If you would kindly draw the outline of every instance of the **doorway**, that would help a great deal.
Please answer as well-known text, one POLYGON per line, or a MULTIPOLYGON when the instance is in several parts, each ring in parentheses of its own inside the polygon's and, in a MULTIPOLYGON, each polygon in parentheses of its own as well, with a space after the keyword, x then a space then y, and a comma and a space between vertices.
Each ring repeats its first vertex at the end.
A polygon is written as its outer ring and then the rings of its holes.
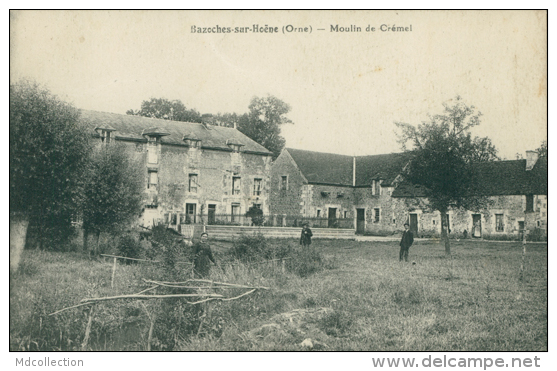
POLYGON ((475 238, 481 238, 482 233, 481 228, 482 230, 481 219, 481 214, 473 214, 472 217, 473 226, 472 229, 472 236, 475 238))
POLYGON ((361 208, 356 209, 357 212, 356 231, 357 234, 364 234, 365 230, 365 209, 361 208))
POLYGON ((208 207, 208 224, 210 225, 215 224, 215 220, 216 206, 215 204, 209 204, 208 207))
POLYGON ((417 237, 418 229, 418 215, 414 213, 410 214, 409 215, 409 221, 410 229, 414 235, 415 236, 417 237))
POLYGON ((196 204, 191 203, 187 203, 186 206, 186 218, 185 223, 188 224, 195 224, 196 220, 196 204))
POLYGON ((329 228, 333 228, 336 227, 337 212, 337 208, 329 208, 328 211, 328 226, 329 228))

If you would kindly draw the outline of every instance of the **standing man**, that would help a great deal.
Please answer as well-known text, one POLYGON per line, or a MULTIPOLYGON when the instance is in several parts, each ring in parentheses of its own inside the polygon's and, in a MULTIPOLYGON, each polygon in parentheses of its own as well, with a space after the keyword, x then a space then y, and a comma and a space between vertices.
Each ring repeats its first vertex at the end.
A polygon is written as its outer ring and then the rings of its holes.
POLYGON ((407 221, 404 225, 405 230, 403 233, 400 245, 399 261, 403 261, 403 257, 406 262, 408 261, 408 252, 410 247, 413 243, 414 238, 412 233, 409 228, 410 227, 408 222, 407 221))
POLYGON ((211 250, 210 246, 207 242, 208 238, 208 234, 204 231, 201 235, 201 240, 193 246, 194 262, 194 272, 196 277, 201 278, 205 278, 209 276, 210 268, 210 262, 215 263, 215 260, 211 250))
POLYGON ((311 228, 310 230, 309 225, 306 221, 303 225, 303 228, 301 234, 300 241, 300 245, 305 246, 303 247, 311 245, 311 241, 312 233, 311 228))

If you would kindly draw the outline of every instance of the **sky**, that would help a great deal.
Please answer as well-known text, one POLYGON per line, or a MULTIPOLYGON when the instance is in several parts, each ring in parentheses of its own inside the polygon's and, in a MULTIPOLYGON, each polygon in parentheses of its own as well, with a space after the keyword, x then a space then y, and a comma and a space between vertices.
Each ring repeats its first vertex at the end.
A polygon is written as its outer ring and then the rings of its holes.
POLYGON ((292 106, 288 116, 295 124, 282 127, 287 147, 349 155, 366 155, 399 152, 394 122, 417 124, 442 111, 444 104, 458 95, 482 112, 482 123, 472 133, 490 137, 502 158, 511 159, 537 148, 547 137, 547 28, 546 13, 534 11, 56 11, 11 11, 10 16, 10 78, 12 82, 22 78, 35 80, 78 108, 124 114, 129 109, 139 109, 141 102, 152 97, 181 100, 186 106, 202 113, 247 112, 251 97, 275 96, 292 106), (231 33, 193 33, 192 29, 217 27, 230 27, 231 33), (277 33, 253 32, 254 25, 276 29, 277 33), (361 32, 335 32, 335 25, 350 30, 360 27, 361 32), (389 27, 403 27, 409 31, 381 31, 389 27), (249 32, 234 32, 236 28, 250 28, 249 32))

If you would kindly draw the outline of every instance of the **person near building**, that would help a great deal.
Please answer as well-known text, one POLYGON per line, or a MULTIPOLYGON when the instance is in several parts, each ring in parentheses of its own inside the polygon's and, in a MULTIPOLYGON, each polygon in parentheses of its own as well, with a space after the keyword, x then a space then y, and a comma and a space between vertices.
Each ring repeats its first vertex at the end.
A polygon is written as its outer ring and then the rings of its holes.
POLYGON ((305 246, 303 247, 311 245, 311 239, 312 235, 313 235, 308 223, 307 222, 303 224, 303 228, 301 232, 300 243, 300 245, 305 246))
POLYGON ((211 262, 215 264, 215 259, 212 253, 211 248, 208 242, 208 235, 206 232, 202 232, 200 241, 193 245, 194 263, 194 273, 197 278, 205 278, 209 276, 210 272, 210 266, 211 262))
POLYGON ((412 231, 410 231, 410 227, 408 222, 407 221, 404 225, 405 230, 402 235, 400 246, 399 261, 402 261, 404 259, 407 263, 408 259, 408 255, 409 249, 412 244, 414 239, 412 231))

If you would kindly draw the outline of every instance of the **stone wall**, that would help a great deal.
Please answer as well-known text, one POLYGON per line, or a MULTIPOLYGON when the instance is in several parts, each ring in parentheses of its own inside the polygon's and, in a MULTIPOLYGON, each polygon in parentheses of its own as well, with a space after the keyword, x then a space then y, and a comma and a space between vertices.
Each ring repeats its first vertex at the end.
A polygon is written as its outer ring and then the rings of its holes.
MULTIPOLYGON (((267 156, 240 152, 239 153, 201 148, 171 145, 158 143, 156 148, 158 160, 155 164, 149 160, 148 150, 156 150, 145 143, 142 146, 145 166, 146 192, 148 201, 143 220, 144 225, 151 225, 159 221, 163 221, 177 225, 186 223, 186 205, 195 210, 195 223, 203 222, 199 216, 208 214, 210 204, 214 209, 216 214, 232 214, 232 204, 237 205, 237 215, 244 215, 253 204, 259 205, 265 214, 269 212, 270 166, 271 157, 267 156), (150 172, 157 172, 157 185, 150 184, 150 172), (261 183, 257 193, 253 188, 256 182, 261 183), (237 193, 233 189, 233 183, 236 183, 237 193)), ((187 222, 193 222, 191 218, 187 222)))
POLYGON ((304 203, 308 201, 308 191, 306 182, 300 171, 287 151, 283 151, 274 162, 271 169, 270 182, 270 213, 282 215, 303 216, 304 203), (287 184, 283 188, 283 176, 287 176, 287 184))

